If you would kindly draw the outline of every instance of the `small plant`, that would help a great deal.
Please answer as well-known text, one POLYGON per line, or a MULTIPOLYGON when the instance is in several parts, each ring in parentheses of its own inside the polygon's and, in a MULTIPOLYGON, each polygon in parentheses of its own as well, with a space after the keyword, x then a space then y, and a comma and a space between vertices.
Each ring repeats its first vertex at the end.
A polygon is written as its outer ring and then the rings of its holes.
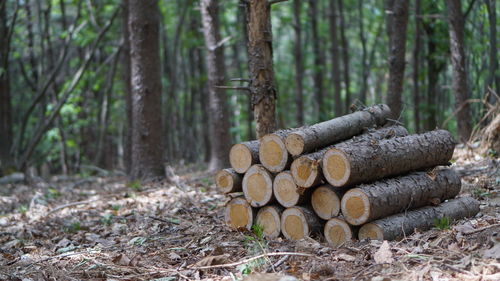
POLYGON ((48 188, 47 192, 44 197, 47 199, 55 199, 61 196, 61 194, 58 190, 51 186, 51 187, 48 188))
POLYGON ((26 214, 29 208, 27 207, 29 206, 22 204, 24 205, 19 206, 19 207, 18 209, 21 214, 26 214))
POLYGON ((107 226, 111 225, 112 223, 113 215, 109 213, 102 215, 100 222, 101 220, 101 223, 107 226))
POLYGON ((434 226, 439 229, 442 230, 447 230, 451 228, 451 221, 450 219, 446 217, 442 217, 442 218, 434 220, 434 226))
POLYGON ((70 233, 75 233, 81 230, 81 226, 80 222, 72 222, 72 223, 64 228, 64 231, 70 233))
POLYGON ((482 198, 488 197, 492 195, 491 193, 482 189, 475 189, 473 192, 474 197, 481 199, 482 198))
POLYGON ((140 190, 142 187, 141 182, 137 180, 133 181, 132 181, 127 184, 128 187, 136 191, 140 191, 140 190))
POLYGON ((117 211, 121 208, 121 205, 116 204, 114 205, 113 206, 112 204, 111 209, 116 212, 117 211))
POLYGON ((252 231, 259 240, 263 240, 264 238, 264 230, 263 226, 262 226, 258 224, 254 224, 252 227, 252 231))

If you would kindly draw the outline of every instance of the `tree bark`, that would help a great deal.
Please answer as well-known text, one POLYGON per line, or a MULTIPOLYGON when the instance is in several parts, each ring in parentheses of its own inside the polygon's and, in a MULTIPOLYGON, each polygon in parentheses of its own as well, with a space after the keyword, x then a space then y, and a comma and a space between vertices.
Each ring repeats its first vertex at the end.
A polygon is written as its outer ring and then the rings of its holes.
POLYGON ((339 47, 337 19, 337 9, 335 1, 330 1, 329 21, 330 25, 329 28, 330 32, 331 48, 330 50, 331 54, 331 61, 332 67, 331 78, 333 82, 333 86, 334 94, 333 93, 334 102, 335 116, 341 116, 343 113, 343 108, 341 96, 341 81, 339 47))
POLYGON ((453 83, 452 88, 454 92, 455 100, 455 105, 457 120, 457 125, 460 141, 464 143, 468 141, 472 131, 472 119, 470 106, 468 102, 469 95, 468 90, 465 50, 464 33, 464 17, 461 10, 461 0, 446 0, 446 4, 448 9, 449 30, 450 42, 451 60, 453 68, 453 83))
POLYGON ((366 92, 368 87, 367 83, 368 77, 367 54, 367 44, 365 35, 364 24, 363 5, 363 1, 359 0, 358 5, 359 17, 358 15, 359 30, 360 40, 362 48, 361 65, 361 76, 360 74, 361 82, 361 90, 359 96, 359 98, 362 104, 366 104, 366 92))
POLYGON ((408 132, 403 126, 391 126, 376 130, 357 136, 345 141, 325 148, 313 153, 303 155, 300 157, 294 160, 291 166, 291 172, 297 185, 306 188, 319 184, 324 179, 321 167, 322 163, 322 159, 327 152, 331 149, 351 146, 355 147, 366 143, 370 143, 389 138, 407 136, 408 132))
POLYGON ((415 229, 424 230, 430 229, 438 219, 447 218, 453 221, 476 215, 479 211, 479 202, 471 197, 464 197, 451 200, 434 207, 426 207, 398 214, 368 223, 362 226, 359 231, 359 239, 393 240, 404 235, 409 235, 415 231, 415 229))
MULTIPOLYGON (((496 0, 485 0, 487 8, 489 23, 489 72, 486 84, 486 86, 491 88, 492 90, 496 90, 496 94, 500 93, 500 75, 497 74, 498 66, 497 39, 497 29, 496 6, 496 0)), ((490 95, 489 103, 495 104, 496 99, 495 95, 490 95)))
POLYGON ((364 145, 333 148, 326 152, 322 161, 323 172, 327 181, 334 186, 341 187, 354 185, 359 183, 377 180, 385 177, 392 176, 415 170, 434 167, 437 165, 448 165, 453 153, 455 145, 455 141, 449 132, 444 130, 437 130, 422 134, 385 140, 364 145))
POLYGON ((392 113, 391 117, 394 119, 399 119, 401 114, 402 104, 402 97, 405 66, 405 60, 406 38, 408 18, 409 0, 395 0, 391 10, 393 14, 393 22, 389 27, 391 36, 390 37, 389 72, 389 81, 388 88, 387 103, 391 109, 392 113))
POLYGON ((318 121, 322 121, 327 119, 327 114, 324 101, 323 103, 324 96, 323 83, 324 60, 322 50, 320 44, 321 39, 319 37, 317 18, 318 18, 318 10, 317 6, 318 2, 317 0, 309 0, 309 20, 311 24, 312 39, 313 51, 314 62, 313 69, 313 90, 316 104, 316 108, 318 115, 318 121))
POLYGON ((133 133, 132 114, 132 100, 131 77, 131 67, 130 44, 130 32, 128 24, 129 18, 129 0, 124 0, 122 4, 122 22, 123 50, 122 57, 123 68, 122 77, 124 85, 125 111, 126 116, 125 135, 124 133, 125 139, 124 160, 125 170, 128 175, 131 171, 132 137, 133 133))
POLYGON ((412 93, 413 101, 413 117, 415 126, 415 130, 418 134, 420 131, 420 86, 419 82, 420 62, 421 36, 421 21, 419 17, 421 13, 420 0, 415 0, 415 13, 414 17, 415 23, 415 36, 413 52, 413 61, 412 59, 413 67, 412 77, 413 83, 413 89, 412 93))
POLYGON ((250 0, 246 2, 247 6, 248 48, 249 70, 251 77, 250 89, 252 96, 252 103, 256 125, 257 139, 272 132, 276 129, 275 111, 276 103, 276 90, 274 78, 272 54, 272 33, 270 15, 270 5, 267 0, 250 0))
POLYGON ((313 151, 315 150, 362 133, 365 129, 384 125, 391 113, 391 109, 386 105, 382 104, 366 108, 366 109, 306 127, 298 129, 286 136, 286 148, 291 155, 296 156, 313 151))
POLYGON ((202 0, 201 5, 202 23, 206 49, 206 61, 208 76, 209 105, 211 148, 209 170, 214 171, 222 168, 228 165, 228 159, 231 142, 229 117, 226 99, 224 90, 214 87, 220 85, 224 85, 225 66, 224 65, 224 51, 223 47, 220 43, 221 39, 220 33, 219 12, 219 2, 216 0, 202 0))
POLYGON ((294 22, 293 24, 295 36, 294 53, 295 61, 296 87, 295 91, 296 95, 295 99, 296 107, 296 116, 297 126, 302 126, 304 123, 304 119, 303 86, 303 81, 304 71, 302 51, 302 26, 300 18, 301 10, 302 5, 301 0, 294 0, 293 6, 294 12, 294 22))
POLYGON ((452 169, 444 169, 440 170, 427 172, 417 172, 395 178, 387 179, 368 184, 361 185, 346 192, 342 199, 342 213, 348 222, 352 225, 361 225, 368 222, 391 215, 399 213, 409 209, 419 208, 428 205, 436 205, 447 199, 454 198, 460 192, 461 184, 460 178, 452 169))
POLYGON ((131 177, 135 179, 148 180, 164 177, 164 170, 163 163, 164 149, 162 141, 162 121, 160 64, 159 47, 159 10, 156 0, 129 0, 129 22, 131 57, 132 116, 133 131, 132 142, 132 158, 131 177))
POLYGON ((349 43, 345 34, 346 32, 346 25, 344 15, 343 0, 338 0, 339 17, 340 29, 340 33, 342 44, 342 53, 343 69, 343 73, 345 92, 345 100, 344 113, 348 113, 350 106, 351 101, 350 92, 350 87, 349 52, 349 43))

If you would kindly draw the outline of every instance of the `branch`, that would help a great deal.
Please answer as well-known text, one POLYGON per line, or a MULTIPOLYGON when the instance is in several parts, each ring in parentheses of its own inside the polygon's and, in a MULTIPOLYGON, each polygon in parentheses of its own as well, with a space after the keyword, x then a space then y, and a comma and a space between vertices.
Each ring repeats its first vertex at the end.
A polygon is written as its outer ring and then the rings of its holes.
POLYGON ((251 79, 239 78, 233 78, 229 80, 232 82, 245 82, 250 83, 251 81, 251 79))
POLYGON ((237 90, 250 91, 250 88, 249 87, 237 86, 213 86, 216 88, 220 89, 237 90))
POLYGON ((217 265, 205 266, 195 267, 197 266, 189 267, 192 269, 206 269, 219 268, 232 267, 247 263, 251 261, 265 257, 274 256, 298 256, 313 257, 313 255, 304 253, 286 252, 276 252, 274 253, 267 253, 252 257, 253 258, 249 258, 236 262, 230 263, 217 265))
POLYGON ((225 38, 218 42, 215 46, 211 46, 207 47, 210 51, 214 51, 222 46, 233 37, 229 36, 225 38))
POLYGON ((269 3, 269 5, 277 4, 277 3, 289 1, 287 0, 271 0, 267 3, 269 3))

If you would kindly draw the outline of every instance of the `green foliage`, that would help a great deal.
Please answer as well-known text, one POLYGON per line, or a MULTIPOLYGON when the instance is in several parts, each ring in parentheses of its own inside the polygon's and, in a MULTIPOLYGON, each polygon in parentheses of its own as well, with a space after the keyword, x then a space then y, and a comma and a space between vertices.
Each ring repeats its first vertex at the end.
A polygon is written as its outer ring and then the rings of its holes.
POLYGON ((19 213, 24 214, 26 214, 29 209, 29 207, 27 205, 23 204, 19 206, 18 209, 19 213))
POLYGON ((72 223, 64 227, 64 231, 68 233, 75 233, 81 230, 81 223, 79 222, 72 222, 72 223))
POLYGON ((434 220, 434 226, 438 229, 442 230, 446 230, 451 229, 451 221, 450 219, 446 217, 441 217, 443 218, 435 219, 434 220))
POLYGON ((61 196, 61 194, 58 190, 53 187, 49 187, 46 194, 44 195, 45 199, 49 200, 51 199, 55 199, 61 196))
POLYGON ((113 214, 109 213, 107 213, 103 215, 100 220, 102 224, 107 225, 105 226, 110 226, 112 223, 114 217, 113 214))
POLYGON ((127 182, 127 187, 128 187, 135 191, 140 191, 142 187, 141 182, 137 180, 133 180, 135 181, 132 181, 128 183, 127 182))
POLYGON ((114 205, 112 205, 111 208, 113 211, 117 211, 123 206, 116 204, 114 205))

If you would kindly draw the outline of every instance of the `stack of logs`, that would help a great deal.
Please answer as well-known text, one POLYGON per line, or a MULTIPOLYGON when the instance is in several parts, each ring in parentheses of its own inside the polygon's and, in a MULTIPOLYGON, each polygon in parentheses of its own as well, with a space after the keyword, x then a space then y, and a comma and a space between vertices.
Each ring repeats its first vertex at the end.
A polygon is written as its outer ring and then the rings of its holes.
POLYGON ((233 229, 250 229, 254 223, 263 227, 264 234, 269 238, 277 237, 282 233, 288 239, 297 240, 316 232, 322 231, 328 243, 337 246, 354 239, 368 239, 391 240, 411 233, 416 229, 424 230, 431 228, 437 219, 446 218, 454 220, 472 216, 479 212, 479 202, 469 197, 453 199, 460 193, 461 182, 459 176, 451 169, 438 165, 449 165, 456 143, 448 131, 437 130, 411 136, 403 126, 386 124, 391 111, 387 105, 376 105, 353 113, 307 127, 281 130, 263 137, 259 140, 240 143, 233 146, 230 152, 230 161, 232 168, 219 171, 215 179, 217 187, 224 193, 233 195, 225 210, 225 222, 233 229), (235 197, 242 192, 244 196, 235 197))

